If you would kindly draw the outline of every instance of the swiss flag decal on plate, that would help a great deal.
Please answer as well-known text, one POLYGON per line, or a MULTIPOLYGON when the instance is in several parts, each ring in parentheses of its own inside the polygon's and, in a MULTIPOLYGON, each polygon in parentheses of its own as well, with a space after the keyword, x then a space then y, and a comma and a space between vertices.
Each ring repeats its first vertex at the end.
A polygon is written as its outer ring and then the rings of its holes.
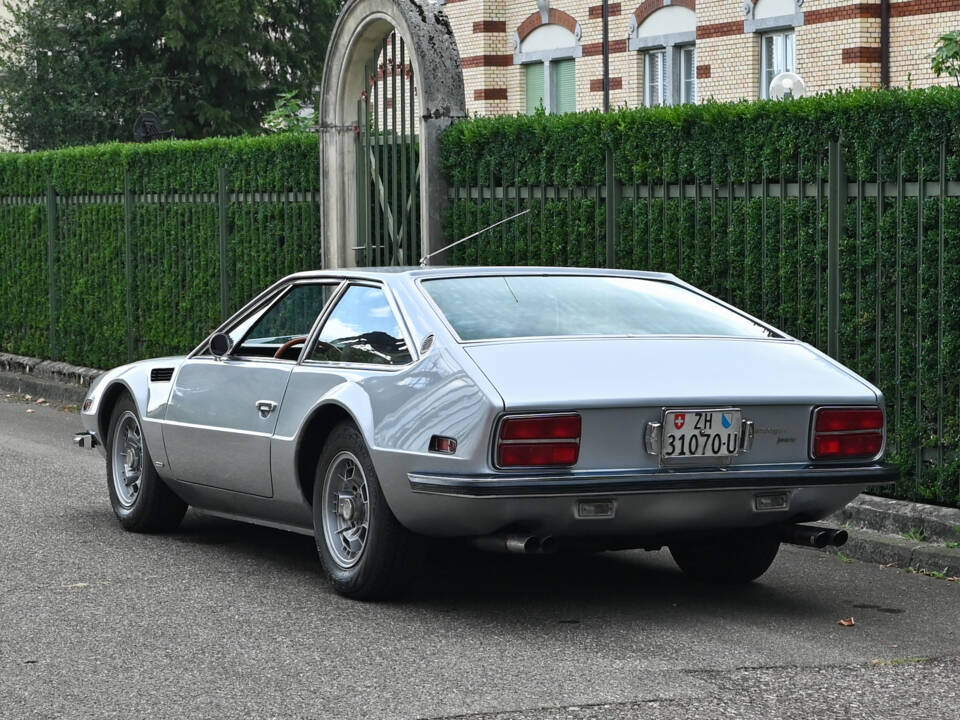
POLYGON ((674 418, 674 424, 675 428, 679 430, 684 426, 685 422, 685 414, 681 413, 677 413, 674 418))

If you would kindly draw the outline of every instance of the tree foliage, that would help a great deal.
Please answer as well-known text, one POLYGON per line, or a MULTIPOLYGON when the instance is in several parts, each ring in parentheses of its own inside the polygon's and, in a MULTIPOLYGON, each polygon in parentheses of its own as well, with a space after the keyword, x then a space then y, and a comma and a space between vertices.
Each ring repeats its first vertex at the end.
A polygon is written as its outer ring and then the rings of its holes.
POLYGON ((257 131, 264 114, 271 109, 278 93, 295 92, 306 98, 320 82, 327 41, 339 6, 338 0, 213 0, 206 2, 171 0, 161 3, 142 0, 99 0, 95 4, 78 0, 3 0, 13 19, 11 30, 0 41, 0 122, 25 151, 132 138, 133 123, 142 110, 152 110, 181 138, 197 138, 257 131))
POLYGON ((931 66, 937 77, 946 74, 954 79, 960 86, 960 31, 953 31, 939 37, 937 46, 932 57, 931 66))

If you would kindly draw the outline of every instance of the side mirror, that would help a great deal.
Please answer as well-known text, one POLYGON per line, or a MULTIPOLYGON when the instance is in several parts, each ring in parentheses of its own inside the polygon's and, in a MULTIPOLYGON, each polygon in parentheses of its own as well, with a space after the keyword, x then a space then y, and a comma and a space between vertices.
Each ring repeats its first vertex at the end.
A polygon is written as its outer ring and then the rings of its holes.
POLYGON ((233 341, 227 333, 219 332, 213 335, 209 343, 209 347, 210 351, 216 358, 221 359, 230 352, 233 346, 233 341))

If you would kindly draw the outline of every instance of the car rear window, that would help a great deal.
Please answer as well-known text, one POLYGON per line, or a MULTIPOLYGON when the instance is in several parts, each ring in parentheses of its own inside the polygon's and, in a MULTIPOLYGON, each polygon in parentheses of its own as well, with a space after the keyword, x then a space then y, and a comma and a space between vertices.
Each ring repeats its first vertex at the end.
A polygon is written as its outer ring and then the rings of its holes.
POLYGON ((423 281, 423 286, 463 341, 528 337, 583 336, 694 335, 768 338, 780 336, 752 320, 694 292, 667 281, 608 276, 516 275, 444 278, 423 281))

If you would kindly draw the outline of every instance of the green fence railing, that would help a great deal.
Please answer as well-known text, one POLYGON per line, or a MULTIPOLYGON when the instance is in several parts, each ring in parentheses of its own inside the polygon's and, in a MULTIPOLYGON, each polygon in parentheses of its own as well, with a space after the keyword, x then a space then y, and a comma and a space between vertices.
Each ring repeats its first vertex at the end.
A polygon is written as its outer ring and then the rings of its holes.
POLYGON ((285 274, 322 265, 318 190, 258 191, 230 188, 230 175, 223 167, 209 183, 216 191, 194 192, 133 187, 128 173, 122 193, 61 195, 51 185, 43 196, 0 196, 0 258, 9 263, 0 282, 0 305, 5 315, 0 325, 0 348, 10 352, 106 368, 134 359, 189 350, 226 316, 259 291, 285 274))
POLYGON ((463 237, 525 209, 531 211, 451 250, 453 264, 604 266, 671 272, 832 355, 881 388, 887 397, 892 458, 906 470, 895 495, 960 505, 960 320, 954 305, 960 294, 960 179, 948 177, 949 144, 927 154, 912 178, 903 175, 904 157, 876 157, 866 161, 856 150, 833 143, 818 156, 785 158, 770 176, 718 183, 694 178, 628 183, 608 169, 605 183, 588 186, 529 185, 477 178, 477 183, 453 186, 446 222, 450 239, 463 237))

